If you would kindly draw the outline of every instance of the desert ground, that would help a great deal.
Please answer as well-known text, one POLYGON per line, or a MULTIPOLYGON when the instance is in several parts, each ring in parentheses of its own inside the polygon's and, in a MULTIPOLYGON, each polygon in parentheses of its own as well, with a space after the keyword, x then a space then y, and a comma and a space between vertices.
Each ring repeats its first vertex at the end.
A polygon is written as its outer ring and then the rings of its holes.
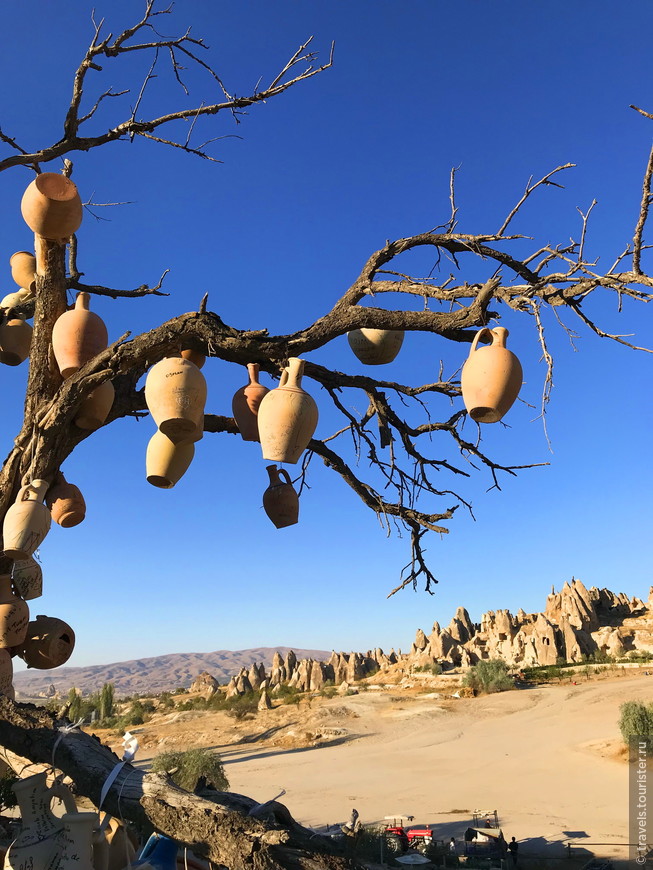
POLYGON ((567 839, 597 855, 626 859, 628 796, 628 764, 618 730, 619 705, 626 700, 653 701, 653 678, 642 668, 569 681, 474 698, 451 698, 456 686, 414 679, 401 685, 372 686, 354 696, 304 699, 299 705, 279 705, 249 721, 236 722, 224 713, 172 712, 137 729, 141 747, 138 758, 144 766, 158 752, 200 745, 215 748, 222 756, 232 790, 264 802, 278 795, 299 822, 319 830, 345 822, 355 806, 365 824, 377 823, 394 814, 414 815, 414 822, 433 825, 438 838, 461 838, 474 810, 497 810, 505 836, 518 838, 524 858, 561 855, 567 839))

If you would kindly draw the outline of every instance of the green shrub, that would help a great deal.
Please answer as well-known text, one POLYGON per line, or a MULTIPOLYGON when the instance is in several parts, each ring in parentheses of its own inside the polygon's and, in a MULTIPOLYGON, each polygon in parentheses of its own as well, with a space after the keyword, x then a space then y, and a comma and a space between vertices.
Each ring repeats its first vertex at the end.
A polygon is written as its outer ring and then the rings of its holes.
POLYGON ((259 695, 253 691, 248 692, 243 695, 235 696, 224 700, 222 707, 228 715, 240 721, 250 715, 256 715, 258 712, 259 695))
POLYGON ((442 665, 436 662, 415 667, 413 670, 416 672, 420 672, 429 673, 436 676, 442 673, 442 665))
POLYGON ((624 703, 620 707, 620 711, 619 728, 623 739, 625 743, 629 743, 630 739, 634 737, 645 737, 650 739, 650 743, 653 747, 653 703, 647 705, 642 702, 636 701, 629 701, 624 703))
POLYGON ((280 684, 275 694, 275 696, 285 704, 297 704, 300 702, 302 694, 299 689, 290 686, 286 684, 280 684))
POLYGON ((502 659, 481 660, 470 668, 463 681, 463 685, 470 687, 477 692, 490 693, 499 692, 514 688, 514 683, 508 675, 508 667, 502 659))
POLYGON ((162 692, 158 699, 159 705, 159 709, 174 709, 175 705, 173 698, 170 692, 162 692))
POLYGON ((221 759, 218 754, 202 748, 197 748, 184 751, 175 751, 163 753, 152 760, 151 771, 158 773, 168 773, 176 785, 190 792, 194 791, 201 777, 205 779, 207 785, 221 791, 228 789, 229 783, 223 768, 221 759))

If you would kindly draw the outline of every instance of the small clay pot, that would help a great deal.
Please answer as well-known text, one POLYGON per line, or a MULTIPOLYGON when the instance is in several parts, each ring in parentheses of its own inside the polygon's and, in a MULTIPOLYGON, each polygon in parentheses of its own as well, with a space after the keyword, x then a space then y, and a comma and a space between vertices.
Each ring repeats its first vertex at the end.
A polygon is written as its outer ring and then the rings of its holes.
POLYGON ((29 289, 22 289, 20 290, 6 295, 0 302, 0 307, 6 311, 13 308, 17 308, 35 299, 35 290, 29 289))
POLYGON ((24 600, 13 593, 11 577, 7 575, 0 575, 0 648, 7 649, 22 644, 26 635, 29 618, 29 609, 24 600))
POLYGON ((28 667, 39 669, 49 669, 61 666, 69 659, 74 649, 75 641, 75 635, 71 627, 61 619, 42 615, 38 615, 35 620, 29 622, 25 639, 18 651, 18 655, 25 661, 28 667))
POLYGON ((291 358, 288 362, 288 378, 284 385, 270 391, 263 397, 258 410, 258 429, 264 459, 276 462, 296 463, 307 446, 315 430, 318 420, 318 410, 315 401, 301 386, 304 364, 303 359, 291 358))
POLYGON ((110 380, 98 385, 80 405, 74 420, 75 425, 79 428, 92 431, 101 427, 105 422, 111 410, 115 396, 115 388, 110 380))
POLYGON ((73 181, 58 173, 45 172, 38 175, 26 189, 21 202, 21 210, 23 218, 32 231, 43 238, 54 240, 67 239, 78 229, 82 222, 83 209, 78 190, 73 181))
POLYGON ((181 478, 188 468, 194 456, 195 451, 194 442, 184 442, 176 444, 161 432, 157 431, 150 440, 146 454, 146 479, 151 485, 161 488, 171 489, 181 478))
POLYGON ((277 469, 277 465, 270 465, 265 468, 268 472, 270 483, 263 495, 263 506, 267 515, 277 528, 283 528, 297 523, 299 512, 299 498, 292 485, 290 477, 285 469, 277 469))
POLYGON ((16 316, 0 325, 0 363, 12 366, 17 366, 28 358, 32 337, 32 328, 22 316, 16 316))
POLYGON ((86 512, 86 505, 82 493, 76 485, 67 482, 63 474, 60 471, 53 485, 48 491, 46 497, 46 505, 50 510, 52 518, 56 523, 65 528, 76 526, 84 520, 86 512))
POLYGON ((203 417, 207 391, 204 377, 196 365, 180 356, 176 356, 163 359, 151 368, 147 376, 145 386, 145 397, 148 408, 160 431, 175 443, 193 440, 203 428, 203 417))
POLYGON ((50 512, 42 502, 49 486, 49 482, 42 480, 34 480, 20 490, 15 502, 6 513, 3 524, 4 554, 15 561, 26 561, 40 545, 50 529, 51 521, 50 512))
POLYGON ((249 383, 237 390, 232 399, 232 412, 243 440, 248 441, 259 441, 258 423, 257 418, 259 406, 265 395, 269 392, 268 388, 259 383, 259 373, 260 367, 258 363, 248 363, 247 367, 249 376, 249 383))
POLYGON ((31 600, 42 596, 42 571, 41 567, 32 557, 26 560, 14 562, 12 573, 12 582, 17 594, 25 600, 31 600))
POLYGON ((181 357, 192 362, 200 369, 204 366, 206 360, 206 356, 202 352, 191 349, 185 349, 181 351, 181 357))
POLYGON ((471 418, 477 422, 492 423, 501 420, 510 408, 518 396, 523 381, 522 368, 517 356, 505 347, 508 331, 505 327, 497 327, 493 329, 483 328, 477 333, 472 344, 468 358, 463 367, 461 375, 461 385, 464 404, 471 418), (491 339, 492 343, 489 347, 478 348, 479 339, 491 339))
POLYGON ((81 291, 77 296, 74 308, 65 312, 56 320, 52 332, 52 347, 62 377, 67 378, 73 374, 86 363, 108 346, 108 333, 103 320, 95 313, 89 310, 90 294, 81 291))
POLYGON ((353 352, 360 361, 367 365, 380 365, 392 362, 400 351, 404 338, 404 330, 387 330, 367 328, 353 330, 348 333, 348 341, 353 352))
POLYGON ((13 254, 10 259, 10 263, 12 278, 19 287, 35 292, 36 264, 36 260, 35 255, 25 251, 20 251, 13 254))

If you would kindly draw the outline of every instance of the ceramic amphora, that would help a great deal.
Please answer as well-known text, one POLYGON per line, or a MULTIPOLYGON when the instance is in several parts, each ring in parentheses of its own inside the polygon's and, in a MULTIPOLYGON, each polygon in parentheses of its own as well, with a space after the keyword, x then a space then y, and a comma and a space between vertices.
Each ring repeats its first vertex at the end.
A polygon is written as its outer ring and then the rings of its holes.
POLYGON ((95 870, 123 870, 131 865, 135 857, 136 853, 127 833, 125 826, 117 819, 112 817, 107 818, 104 812, 101 816, 101 823, 99 831, 95 835, 93 841, 93 862, 95 870))
POLYGON ((74 424, 81 429, 93 431, 103 426, 110 413, 115 397, 115 388, 109 379, 97 387, 81 402, 74 419, 74 424))
POLYGON ((19 596, 25 600, 31 600, 42 596, 42 571, 41 566, 31 557, 26 560, 14 562, 12 573, 12 581, 14 588, 19 596))
POLYGON ((260 367, 258 363, 249 363, 247 366, 250 382, 235 392, 232 401, 232 412, 243 440, 248 441, 259 441, 258 422, 257 417, 260 404, 265 395, 269 392, 268 388, 259 383, 259 373, 260 367))
POLYGON ((43 238, 54 240, 67 239, 78 229, 82 222, 83 209, 79 193, 73 181, 58 173, 46 172, 38 175, 26 189, 21 202, 21 210, 23 218, 32 231, 43 238))
POLYGON ((12 278, 19 287, 35 292, 36 264, 36 260, 35 255, 25 251, 20 251, 13 254, 10 259, 10 265, 12 278))
POLYGON ((22 289, 20 290, 6 295, 0 302, 0 307, 6 311, 13 308, 16 308, 31 301, 35 298, 35 292, 29 289, 22 289))
POLYGON ((315 430, 318 420, 318 410, 315 401, 301 386, 304 366, 304 361, 298 358, 290 358, 288 362, 288 378, 284 385, 270 391, 263 397, 258 412, 258 426, 263 458, 270 461, 296 463, 307 446, 315 430))
POLYGON ((24 600, 13 593, 11 577, 7 575, 0 575, 0 648, 11 648, 22 644, 26 636, 29 619, 29 609, 24 600))
POLYGON ((189 348, 181 351, 181 357, 192 362, 200 369, 205 365, 206 357, 204 353, 189 348))
POLYGON ((74 308, 63 313, 55 322, 52 332, 52 345, 56 361, 62 377, 67 378, 73 374, 86 363, 107 347, 108 343, 107 329, 102 319, 89 309, 90 294, 81 291, 77 296, 74 308))
POLYGON ((266 513, 277 529, 297 524, 299 512, 299 498, 292 485, 291 479, 286 469, 279 469, 274 464, 266 467, 269 477, 269 485, 263 495, 263 506, 266 513))
POLYGON ((58 870, 94 870, 93 859, 93 848, 94 830, 98 825, 98 814, 91 812, 66 812, 61 818, 63 825, 63 830, 60 840, 61 845, 59 865, 58 870))
POLYGON ((368 328, 360 328, 349 332, 347 337, 350 347, 358 359, 366 365, 380 365, 392 362, 400 351, 404 338, 404 330, 388 330, 368 328))
POLYGON ((13 685, 13 673, 12 656, 8 649, 0 648, 0 694, 15 700, 15 693, 13 685))
POLYGON ((62 666, 70 657, 75 647, 75 635, 71 627, 61 619, 42 615, 38 615, 35 620, 29 622, 25 639, 18 649, 17 654, 24 660, 28 667, 39 669, 50 669, 62 666))
POLYGON ((15 367, 20 364, 28 357, 32 338, 32 328, 22 316, 16 316, 0 324, 0 363, 15 367))
POLYGON ((500 421, 510 408, 518 396, 522 383, 522 368, 518 359, 506 346, 508 331, 505 327, 497 327, 493 329, 483 328, 475 335, 468 358, 463 367, 461 377, 462 394, 466 409, 473 420, 480 423, 491 423, 500 421), (491 340, 491 346, 478 348, 480 339, 491 340))
POLYGON ((175 443, 196 439, 199 432, 203 427, 203 417, 207 391, 205 378, 194 363, 179 356, 164 358, 152 367, 147 376, 145 386, 145 397, 148 408, 160 431, 175 443))
POLYGON ((76 526, 84 520, 86 512, 86 505, 82 494, 77 486, 66 481, 63 473, 59 472, 53 484, 48 491, 46 497, 46 504, 50 511, 52 518, 56 523, 65 528, 76 526))
POLYGON ((68 789, 61 782, 48 787, 45 773, 41 772, 20 780, 11 787, 17 798, 21 816, 21 828, 20 833, 7 850, 4 863, 4 870, 57 870, 60 860, 64 822, 53 814, 50 807, 52 799, 57 797, 63 800, 67 810, 73 812, 76 808, 74 800, 68 789))
POLYGON ((3 541, 5 555, 16 561, 26 561, 40 545, 50 529, 51 517, 49 510, 42 502, 49 486, 49 482, 42 480, 34 480, 19 491, 16 501, 6 513, 3 525, 3 541))
POLYGON ((169 489, 173 487, 181 478, 189 467, 195 452, 194 442, 190 441, 175 444, 169 437, 158 430, 149 441, 146 453, 146 479, 152 486, 169 489))

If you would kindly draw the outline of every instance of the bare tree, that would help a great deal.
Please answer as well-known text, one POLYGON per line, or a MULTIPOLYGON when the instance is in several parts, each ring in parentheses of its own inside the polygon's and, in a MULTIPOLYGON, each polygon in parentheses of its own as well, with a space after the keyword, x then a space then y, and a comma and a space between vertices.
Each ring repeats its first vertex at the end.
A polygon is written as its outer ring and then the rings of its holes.
MULTIPOLYGON (((75 427, 73 420, 82 401, 101 384, 111 379, 117 396, 106 426, 121 417, 138 417, 147 409, 138 381, 153 363, 186 347, 240 366, 254 362, 273 377, 279 376, 290 357, 302 356, 355 329, 370 328, 429 332, 466 347, 480 328, 498 320, 506 309, 528 319, 539 340, 547 368, 542 397, 543 415, 552 387, 553 358, 545 335, 543 312, 551 308, 564 331, 574 322, 599 336, 642 351, 611 326, 594 321, 583 305, 592 294, 614 294, 619 312, 623 300, 650 302, 653 280, 643 269, 644 233, 651 197, 653 149, 645 170, 640 211, 634 218, 633 238, 606 272, 586 258, 586 237, 591 209, 581 215, 578 239, 540 246, 509 230, 524 203, 543 187, 555 186, 571 164, 559 166, 537 181, 530 180, 521 197, 499 225, 474 234, 458 233, 454 171, 451 176, 451 214, 445 224, 416 235, 391 241, 365 258, 357 278, 317 321, 287 335, 270 335, 266 329, 243 331, 226 324, 203 300, 198 311, 184 313, 138 336, 124 335, 64 382, 50 359, 53 322, 67 309, 67 291, 83 291, 115 298, 162 294, 162 283, 126 289, 84 284, 77 263, 77 243, 74 237, 66 244, 36 238, 37 274, 35 303, 26 303, 21 310, 35 319, 23 424, 0 471, 0 520, 5 515, 21 486, 30 479, 52 480, 75 446, 93 434, 75 427), (398 262, 403 254, 419 248, 431 249, 440 266, 449 259, 455 271, 444 280, 407 274, 398 262), (423 300, 423 310, 387 309, 368 303, 388 292, 423 300), (468 263, 484 280, 462 282, 457 276, 468 263)), ((424 555, 423 541, 429 531, 444 533, 458 506, 469 507, 464 497, 440 480, 467 477, 477 468, 486 472, 496 487, 502 474, 514 475, 521 467, 496 463, 482 448, 481 429, 471 422, 464 433, 465 410, 451 411, 451 402, 460 397, 460 381, 441 372, 436 382, 414 385, 343 373, 308 361, 304 373, 321 388, 343 420, 330 437, 311 440, 300 470, 303 483, 318 456, 379 519, 385 529, 405 528, 410 534, 411 556, 396 590, 422 580, 428 591, 437 581, 424 555), (352 412, 347 393, 364 394, 366 408, 359 413, 352 412), (440 458, 442 443, 454 445, 461 461, 440 458), (370 479, 360 470, 359 458, 368 462, 370 479)), ((103 21, 97 23, 91 44, 74 76, 71 99, 60 140, 31 152, 3 129, 0 138, 12 153, 0 161, 0 172, 19 166, 40 172, 45 164, 63 157, 65 174, 71 173, 70 155, 138 136, 211 160, 215 136, 200 140, 200 127, 207 117, 227 112, 237 121, 247 107, 264 102, 326 70, 332 63, 332 56, 319 66, 307 40, 268 83, 245 98, 229 94, 217 72, 204 59, 205 44, 189 33, 166 39, 156 31, 157 20, 171 10, 157 10, 149 0, 143 19, 117 36, 103 34, 103 21), (153 85, 157 65, 169 61, 184 95, 183 65, 192 63, 204 71, 221 101, 204 100, 150 119, 141 117, 144 95, 153 85), (90 78, 106 64, 134 51, 149 55, 152 61, 144 81, 132 96, 108 89, 89 99, 90 78), (106 128, 92 131, 100 104, 127 105, 131 107, 106 128), (177 137, 179 121, 185 121, 184 137, 177 137)), ((248 816, 254 802, 238 796, 213 796, 208 810, 205 799, 182 796, 170 784, 138 774, 130 783, 122 813, 141 821, 146 817, 162 831, 192 844, 200 853, 229 866, 344 866, 327 841, 313 840, 277 806, 264 821, 248 816)), ((0 743, 37 762, 51 760, 55 720, 1 699, 0 743)), ((72 776, 81 792, 98 801, 100 787, 115 758, 91 738, 79 733, 59 746, 58 765, 72 776)), ((206 433, 237 434, 236 422, 227 415, 206 414, 206 433)), ((8 573, 12 564, 0 557, 0 573, 8 573)), ((109 794, 108 810, 116 809, 116 796, 109 794)))

